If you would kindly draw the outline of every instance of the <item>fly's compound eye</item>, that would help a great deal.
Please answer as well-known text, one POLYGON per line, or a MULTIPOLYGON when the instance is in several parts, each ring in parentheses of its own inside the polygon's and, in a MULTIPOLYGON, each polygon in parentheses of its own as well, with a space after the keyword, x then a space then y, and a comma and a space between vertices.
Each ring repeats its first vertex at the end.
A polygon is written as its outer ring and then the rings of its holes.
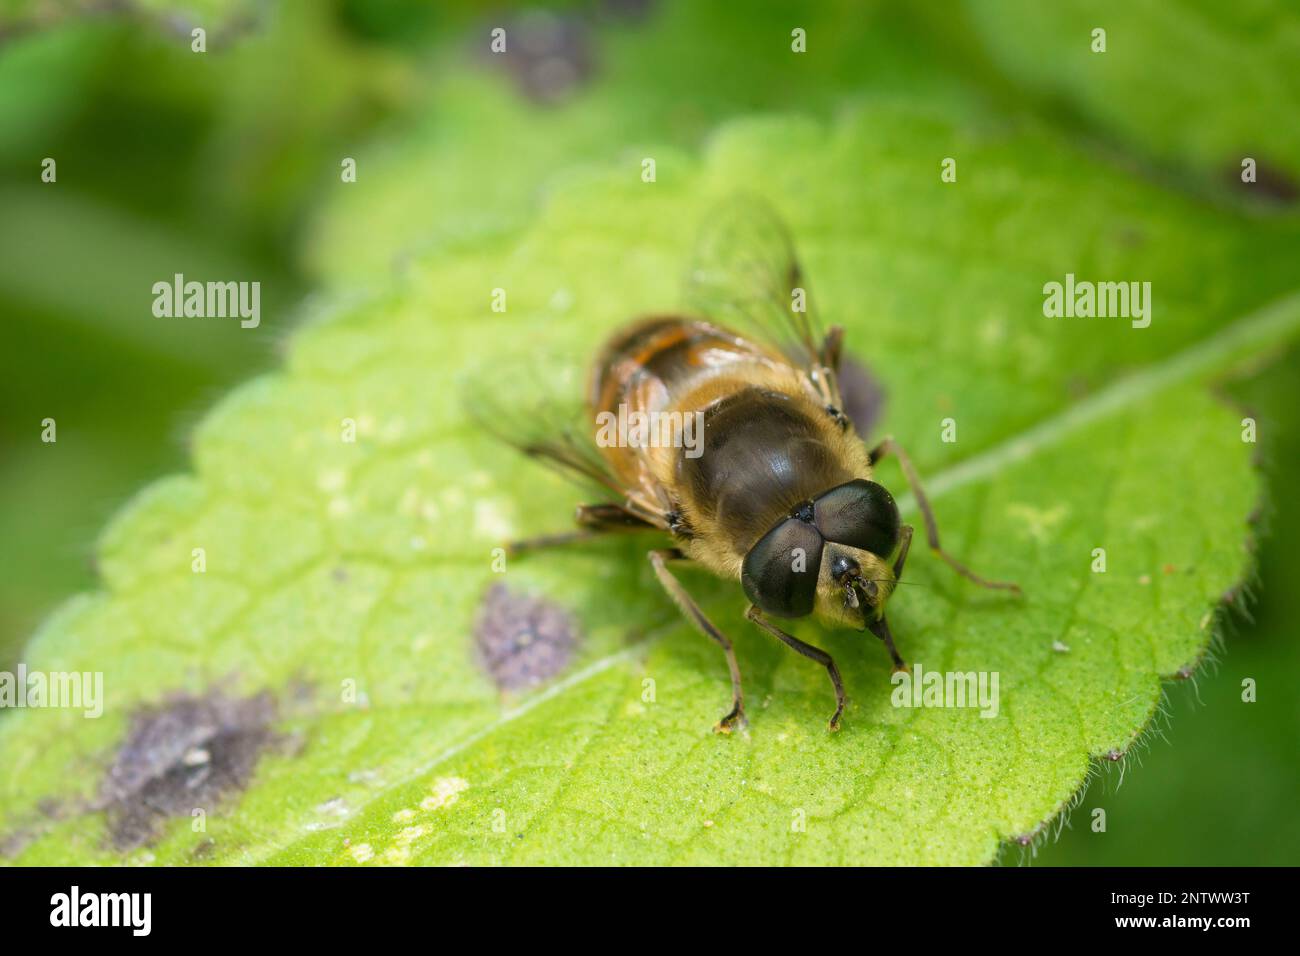
POLYGON ((788 518, 771 530, 750 549, 742 565, 742 586, 747 597, 759 609, 774 616, 785 618, 805 617, 813 611, 824 542, 814 525, 795 518, 788 518))
POLYGON ((888 490, 876 482, 863 479, 856 479, 826 492, 814 500, 814 522, 826 540, 839 544, 867 551, 886 559, 897 545, 901 521, 897 506, 888 490))

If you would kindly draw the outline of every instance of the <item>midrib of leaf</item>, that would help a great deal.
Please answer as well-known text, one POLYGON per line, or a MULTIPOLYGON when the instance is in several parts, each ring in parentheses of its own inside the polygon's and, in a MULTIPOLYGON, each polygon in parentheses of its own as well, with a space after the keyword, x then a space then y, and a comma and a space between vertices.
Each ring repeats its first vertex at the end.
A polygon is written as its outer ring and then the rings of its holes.
MULTIPOLYGON (((1092 424, 1175 385, 1200 381, 1227 371, 1244 360, 1285 343, 1300 330, 1300 290, 1280 298, 1233 322, 1220 332, 1164 360, 1120 380, 1065 409, 1020 434, 926 479, 927 496, 934 500, 981 481, 1011 465, 1025 460, 1092 424)), ((362 817, 367 810, 401 788, 407 787, 505 727, 587 681, 632 658, 657 639, 664 630, 678 625, 674 622, 657 629, 621 651, 602 657, 508 710, 487 725, 436 754, 413 771, 378 790, 338 822, 336 830, 362 817)), ((244 858, 247 863, 262 863, 272 856, 290 852, 302 842, 301 838, 244 858)), ((899 497, 900 510, 915 514, 915 497, 910 492, 899 497)), ((870 802, 865 790, 883 770, 889 754, 863 783, 863 802, 870 802)), ((961 613, 961 603, 954 606, 954 618, 961 613)), ((1062 634, 1068 631, 1072 618, 1063 625, 1062 634)), ((1075 595, 1076 606, 1083 592, 1075 595)))
MULTIPOLYGON (((1088 425, 1130 405, 1137 399, 1173 385, 1232 368, 1234 364, 1284 342, 1300 328, 1300 290, 1271 302, 1229 325, 1226 329, 1154 365, 1119 380, 1022 433, 935 475, 925 483, 928 497, 934 497, 979 480, 1028 457, 1088 425)), ((906 510, 914 509, 914 498, 909 494, 900 498, 900 507, 906 510)))

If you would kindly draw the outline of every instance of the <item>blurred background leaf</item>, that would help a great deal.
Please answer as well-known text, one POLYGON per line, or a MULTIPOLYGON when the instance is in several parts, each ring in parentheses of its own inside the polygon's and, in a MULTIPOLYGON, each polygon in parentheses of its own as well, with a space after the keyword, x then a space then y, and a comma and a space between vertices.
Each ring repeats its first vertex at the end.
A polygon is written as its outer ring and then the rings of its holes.
POLYGON ((1240 177, 1242 157, 1253 156, 1263 169, 1254 198, 1262 203, 1295 201, 1300 161, 1300 75, 1293 66, 1300 61, 1300 18, 1295 4, 1270 0, 1245 0, 1228 4, 1208 0, 1100 2, 1089 0, 995 0, 965 0, 942 10, 935 4, 916 5, 931 26, 940 31, 1014 97, 1124 151, 1128 156, 1209 191, 1234 191, 1243 196, 1240 177), (1106 54, 1092 53, 1092 33, 1105 30, 1106 54))

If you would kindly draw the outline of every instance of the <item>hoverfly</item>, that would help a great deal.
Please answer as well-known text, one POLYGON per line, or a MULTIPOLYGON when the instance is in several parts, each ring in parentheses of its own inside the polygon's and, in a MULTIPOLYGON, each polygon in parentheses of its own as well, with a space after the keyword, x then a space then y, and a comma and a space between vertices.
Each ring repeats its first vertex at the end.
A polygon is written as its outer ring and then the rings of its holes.
POLYGON ((932 511, 906 452, 889 437, 868 451, 846 415, 837 382, 843 335, 838 326, 821 335, 788 234, 778 218, 761 200, 735 199, 724 205, 704 226, 686 284, 688 301, 698 317, 663 315, 640 319, 619 331, 600 350, 591 369, 584 424, 540 434, 489 412, 479 414, 485 426, 524 452, 576 477, 596 482, 612 500, 577 507, 578 530, 514 543, 513 554, 619 532, 660 531, 672 541, 648 553, 656 577, 694 627, 717 643, 725 653, 733 686, 731 708, 713 729, 721 733, 746 724, 740 671, 731 641, 711 622, 668 567, 673 562, 693 561, 725 579, 738 581, 749 603, 746 619, 827 670, 837 701, 828 727, 837 730, 846 697, 838 667, 830 654, 786 632, 771 620, 816 616, 824 622, 871 632, 885 645, 896 671, 904 668, 884 611, 908 557, 914 529, 903 523, 891 492, 871 479, 875 464, 886 455, 895 455, 914 493, 932 551, 963 576, 984 587, 1019 591, 1015 584, 984 580, 942 550, 932 511), (640 414, 692 416, 702 424, 702 441, 691 451, 682 443, 637 440, 598 443, 595 421, 640 414))

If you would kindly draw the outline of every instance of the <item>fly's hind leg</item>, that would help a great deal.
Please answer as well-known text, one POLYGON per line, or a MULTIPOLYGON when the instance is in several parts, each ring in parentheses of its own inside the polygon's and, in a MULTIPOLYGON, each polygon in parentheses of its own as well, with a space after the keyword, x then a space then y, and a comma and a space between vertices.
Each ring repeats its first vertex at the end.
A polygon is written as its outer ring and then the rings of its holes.
POLYGON ((686 556, 678 549, 651 550, 648 555, 657 577, 664 588, 695 627, 722 647, 726 655, 732 683, 732 709, 714 726, 714 732, 729 733, 738 726, 742 728, 748 724, 743 709, 743 697, 740 672, 731 642, 708 619, 690 595, 665 565, 669 560, 686 560, 686 556))
MULTIPOLYGON (((891 452, 897 457, 908 483, 914 494, 925 524, 930 549, 958 573, 981 587, 1011 591, 1017 594, 1021 593, 1020 587, 1015 583, 988 580, 973 572, 942 549, 934 515, 912 462, 903 449, 891 438, 887 438, 868 454, 872 466, 891 452)), ((901 572, 901 565, 897 570, 901 572)))
POLYGON ((575 518, 579 526, 577 530, 541 536, 510 543, 507 548, 507 554, 512 557, 526 552, 587 541, 607 534, 651 530, 657 527, 621 505, 611 503, 592 504, 577 507, 575 518))
POLYGON ((835 731, 839 729, 840 719, 845 706, 845 694, 842 680, 836 664, 830 654, 789 634, 767 621, 759 609, 751 604, 746 614, 747 618, 800 654, 817 662, 826 668, 834 688, 836 699, 836 708, 829 722, 829 729, 835 731))

